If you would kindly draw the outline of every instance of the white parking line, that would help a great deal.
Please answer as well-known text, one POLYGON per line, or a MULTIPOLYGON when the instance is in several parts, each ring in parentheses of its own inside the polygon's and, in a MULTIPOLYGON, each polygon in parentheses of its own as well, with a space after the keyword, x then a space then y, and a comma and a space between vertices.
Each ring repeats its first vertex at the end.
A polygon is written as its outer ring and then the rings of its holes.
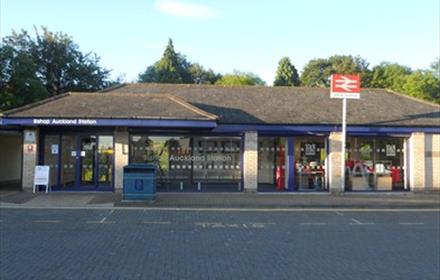
POLYGON ((363 223, 365 222, 360 222, 359 220, 352 218, 350 219, 355 223, 350 223, 350 225, 373 225, 375 224, 371 222, 363 223))
POLYGON ((300 225, 325 225, 328 223, 320 222, 303 222, 305 223, 300 223, 300 225))
POLYGON ((171 222, 169 221, 142 221, 143 224, 171 224, 171 222))
POLYGON ((56 220, 33 220, 33 222, 38 223, 59 223, 62 221, 56 220))
POLYGON ((111 224, 115 222, 111 221, 106 221, 106 217, 105 217, 99 221, 87 221, 87 223, 94 224, 111 224))
POLYGON ((335 213, 340 216, 344 216, 344 214, 339 212, 340 211, 336 211, 335 213))
POLYGON ((420 222, 401 222, 398 224, 403 225, 424 225, 424 223, 420 222))

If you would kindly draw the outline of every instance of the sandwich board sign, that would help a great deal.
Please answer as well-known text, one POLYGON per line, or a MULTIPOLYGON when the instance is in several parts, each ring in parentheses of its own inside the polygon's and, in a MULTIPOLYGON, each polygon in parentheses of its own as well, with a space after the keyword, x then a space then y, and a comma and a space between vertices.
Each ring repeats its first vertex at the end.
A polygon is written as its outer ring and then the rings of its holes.
POLYGON ((335 74, 331 76, 331 82, 330 97, 333 98, 342 99, 342 134, 341 157, 341 192, 343 192, 345 188, 345 160, 346 138, 346 123, 347 99, 360 99, 360 88, 361 88, 359 75, 343 74, 335 74))
POLYGON ((49 177, 50 167, 46 165, 37 165, 35 168, 34 179, 33 190, 34 194, 36 190, 36 186, 42 185, 46 186, 46 193, 48 192, 49 186, 49 177))

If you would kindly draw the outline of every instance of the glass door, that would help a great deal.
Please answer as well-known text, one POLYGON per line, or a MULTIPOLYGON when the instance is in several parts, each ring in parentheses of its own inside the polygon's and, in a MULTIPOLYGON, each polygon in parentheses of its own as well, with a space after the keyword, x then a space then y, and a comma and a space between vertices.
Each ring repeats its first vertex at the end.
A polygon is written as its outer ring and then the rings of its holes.
POLYGON ((98 155, 97 154, 98 160, 98 186, 102 186, 111 187, 113 180, 113 136, 98 136, 98 147, 97 151, 98 155))
POLYGON ((83 136, 80 140, 80 155, 79 159, 80 161, 79 165, 80 177, 80 183, 81 187, 95 187, 95 174, 96 165, 95 167, 96 151, 96 136, 83 136))
POLYGON ((77 148, 76 137, 71 135, 62 135, 61 139, 60 152, 61 157, 60 168, 60 183, 59 185, 61 190, 68 189, 76 187, 76 164, 78 156, 77 153, 77 148))

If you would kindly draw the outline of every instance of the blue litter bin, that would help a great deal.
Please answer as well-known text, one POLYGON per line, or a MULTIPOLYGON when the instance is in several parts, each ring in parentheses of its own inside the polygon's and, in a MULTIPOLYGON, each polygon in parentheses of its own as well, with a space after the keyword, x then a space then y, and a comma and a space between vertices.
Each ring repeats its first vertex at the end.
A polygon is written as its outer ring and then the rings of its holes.
POLYGON ((137 163, 133 163, 123 167, 123 200, 154 200, 156 195, 156 166, 151 164, 137 163))

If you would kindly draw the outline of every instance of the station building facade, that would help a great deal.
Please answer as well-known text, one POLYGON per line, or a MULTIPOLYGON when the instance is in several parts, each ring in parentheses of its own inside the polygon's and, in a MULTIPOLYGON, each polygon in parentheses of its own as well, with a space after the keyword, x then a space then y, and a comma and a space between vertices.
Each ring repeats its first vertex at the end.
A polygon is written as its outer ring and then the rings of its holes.
POLYGON ((145 84, 125 84, 104 91, 91 93, 67 93, 26 106, 5 112, 1 118, 2 128, 16 128, 22 132, 22 188, 32 188, 35 165, 50 165, 50 182, 53 190, 72 191, 121 191, 124 166, 130 163, 151 163, 157 167, 157 191, 183 192, 188 191, 238 192, 242 191, 261 192, 347 192, 440 191, 440 106, 384 90, 363 89, 359 100, 348 100, 345 181, 342 188, 341 159, 341 100, 330 99, 329 89, 280 87, 229 87, 205 85, 145 84))

